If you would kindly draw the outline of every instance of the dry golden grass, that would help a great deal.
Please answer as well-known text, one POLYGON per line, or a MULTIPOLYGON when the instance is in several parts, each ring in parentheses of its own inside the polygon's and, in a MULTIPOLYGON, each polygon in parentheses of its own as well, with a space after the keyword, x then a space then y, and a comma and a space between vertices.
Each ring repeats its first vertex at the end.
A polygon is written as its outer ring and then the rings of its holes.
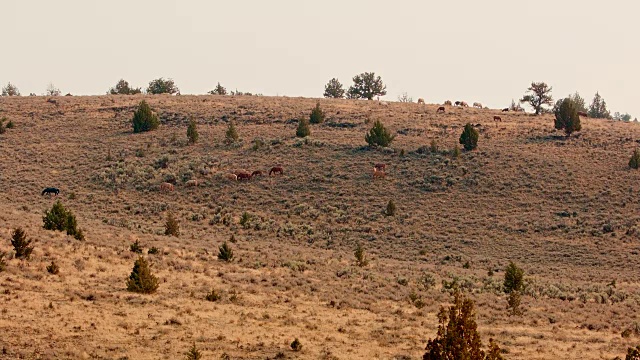
POLYGON ((219 359, 226 352, 233 359, 271 359, 281 352, 287 359, 420 359, 428 338, 435 336, 438 307, 449 302, 441 282, 456 279, 477 304, 479 330, 486 345, 490 336, 496 339, 509 359, 606 359, 625 353, 626 347, 640 343, 640 335, 621 336, 622 331, 640 322, 639 171, 630 171, 626 163, 640 138, 640 126, 606 120, 583 119, 583 132, 566 140, 553 129, 552 117, 448 107, 445 114, 436 114, 437 105, 391 103, 384 106, 374 101, 319 100, 327 118, 325 124, 311 126, 310 140, 295 138, 296 120, 308 115, 318 100, 286 97, 138 96, 60 97, 56 106, 42 97, 0 98, 0 112, 17 126, 0 135, 0 250, 10 253, 5 272, 0 273, 0 347, 8 358, 182 359, 194 342, 207 359, 219 359), (60 187, 62 201, 77 217, 87 241, 81 242, 61 233, 42 230, 42 214, 55 200, 39 194, 45 186, 60 187), (145 248, 145 254, 161 282, 157 294, 141 295, 127 292, 125 282, 137 256, 128 248, 137 239, 145 248), (523 299, 524 317, 508 317, 505 295, 500 293, 503 270, 511 259, 525 269, 529 287, 523 299), (434 154, 428 151, 431 140, 447 152, 455 147, 464 123, 481 124, 478 149, 454 159, 444 151, 434 154), (143 97, 161 117, 159 131, 132 135, 131 115, 143 97), (398 134, 392 146, 395 151, 365 149, 364 136, 376 119, 398 134), (18 225, 34 240, 35 249, 29 261, 13 259, 9 233, 18 225), (241 183, 226 180, 224 174, 240 169, 267 171, 277 163, 284 167, 284 176, 265 176, 241 183), (217 259, 218 247, 233 234, 234 262, 226 263, 217 259), (164 236, 164 222, 169 211, 180 220, 180 237, 164 236), (238 145, 224 145, 227 120, 235 122, 241 141, 238 145), (185 129, 190 118, 197 120, 199 143, 188 146, 185 129), (360 241, 370 261, 366 267, 357 267, 353 252, 360 241), (373 181, 371 167, 386 162, 386 178, 373 181), (436 279, 436 288, 425 289, 418 285, 424 272, 436 279), (159 192, 162 181, 176 181, 175 192, 159 192), (426 303, 420 310, 408 301, 412 292, 426 303), (398 206, 395 217, 383 213, 390 199, 398 206), (46 267, 54 260, 61 267, 58 275, 48 274, 46 267), (223 299, 210 303, 205 297, 214 288, 223 299), (298 337, 304 348, 294 353, 288 345, 298 337), (160 248, 159 255, 146 255, 147 248, 160 248), (199 187, 188 187, 186 181, 197 178, 199 187), (493 115, 501 115, 502 122, 493 122, 493 115), (167 156, 167 168, 158 165, 167 156), (254 149, 254 139, 264 144, 254 149))

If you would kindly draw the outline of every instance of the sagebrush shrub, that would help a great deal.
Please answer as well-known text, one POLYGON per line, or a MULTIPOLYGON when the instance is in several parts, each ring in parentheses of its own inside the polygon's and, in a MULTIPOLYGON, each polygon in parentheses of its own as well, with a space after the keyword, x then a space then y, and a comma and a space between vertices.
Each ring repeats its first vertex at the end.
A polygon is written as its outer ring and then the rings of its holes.
POLYGON ((232 260, 234 256, 233 251, 226 241, 219 247, 218 259, 228 262, 232 261, 232 260))
POLYGON ((314 109, 312 109, 309 120, 311 124, 319 124, 323 122, 324 122, 325 116, 325 115, 320 106, 321 105, 318 101, 314 109))
POLYGON ((15 257, 21 259, 29 259, 34 247, 29 245, 31 244, 32 240, 27 239, 26 234, 22 228, 19 227, 13 230, 12 236, 11 243, 14 248, 15 252, 15 257))
POLYGON ((372 129, 370 129, 369 133, 365 135, 365 139, 367 143, 371 146, 375 146, 388 147, 394 139, 396 135, 391 135, 389 131, 385 128, 381 121, 376 120, 372 129))
POLYGON ((139 242, 139 240, 136 240, 135 242, 130 245, 130 251, 136 253, 141 254, 143 251, 143 249, 139 242))
POLYGON ((153 293, 158 289, 158 278, 153 275, 147 261, 141 256, 135 261, 133 269, 127 281, 127 290, 133 292, 148 294, 153 293))
POLYGON ((146 101, 143 100, 139 103, 138 108, 135 112, 132 120, 133 128, 134 133, 137 133, 149 131, 157 129, 159 126, 159 120, 157 115, 153 113, 150 107, 146 101))
POLYGON ((0 251, 0 272, 4 271, 6 268, 6 261, 4 260, 4 256, 6 256, 6 253, 0 251))
POLYGON ((216 289, 212 289, 211 292, 206 295, 205 298, 208 301, 213 302, 217 301, 221 299, 221 296, 214 290, 216 289))
POLYGON ((476 148, 477 146, 479 135, 478 131, 468 122, 465 126, 463 131, 459 139, 459 143, 462 144, 465 150, 470 151, 476 148))

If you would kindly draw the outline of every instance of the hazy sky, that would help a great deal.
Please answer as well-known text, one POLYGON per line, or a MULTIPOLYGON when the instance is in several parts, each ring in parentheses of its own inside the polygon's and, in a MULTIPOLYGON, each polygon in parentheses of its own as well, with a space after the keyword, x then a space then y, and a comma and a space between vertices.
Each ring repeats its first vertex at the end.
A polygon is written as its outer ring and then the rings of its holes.
POLYGON ((32 92, 42 95, 50 81, 64 93, 80 94, 103 94, 122 77, 133 86, 146 88, 150 80, 161 77, 173 78, 183 94, 204 94, 219 82, 228 89, 273 95, 320 97, 328 80, 336 76, 347 89, 353 76, 366 71, 380 75, 387 86, 388 94, 385 99, 394 100, 405 91, 416 100, 421 96, 429 103, 440 103, 447 99, 480 102, 491 107, 505 107, 523 94, 532 81, 544 81, 553 87, 554 100, 577 91, 590 103, 596 90, 602 95, 610 110, 640 116, 639 26, 640 2, 629 0, 590 1, 566 0, 515 1, 511 0, 406 1, 348 0, 337 1, 271 0, 218 1, 124 0, 96 1, 86 0, 0 0, 0 24, 4 27, 0 60, 0 86, 12 81, 25 96, 32 92))

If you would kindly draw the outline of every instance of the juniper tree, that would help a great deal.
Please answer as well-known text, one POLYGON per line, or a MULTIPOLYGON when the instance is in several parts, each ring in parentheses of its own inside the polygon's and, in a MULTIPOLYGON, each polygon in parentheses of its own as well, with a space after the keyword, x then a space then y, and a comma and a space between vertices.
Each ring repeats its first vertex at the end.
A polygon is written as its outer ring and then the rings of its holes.
POLYGON ((187 136, 189 143, 194 144, 197 142, 199 135, 197 129, 197 125, 195 120, 192 118, 189 122, 187 130, 187 136))
POLYGON ((597 92, 594 97, 588 111, 589 118, 597 118, 610 119, 611 117, 609 110, 607 108, 606 103, 599 93, 597 92))
POLYGON ((366 257, 366 253, 364 247, 358 242, 355 250, 354 251, 354 256, 356 260, 356 265, 360 267, 364 267, 364 266, 368 265, 369 261, 366 257))
POLYGON ((238 141, 238 134, 235 127, 234 123, 230 120, 227 130, 225 134, 225 143, 228 145, 232 144, 238 141))
POLYGON ((467 123, 464 128, 462 133, 459 139, 459 143, 462 144, 465 150, 470 151, 476 148, 479 136, 478 131, 469 123, 467 123))
POLYGON ((380 76, 375 77, 375 73, 371 72, 371 73, 366 72, 353 77, 354 84, 349 88, 347 94, 350 99, 362 99, 372 100, 376 96, 382 96, 386 95, 386 87, 383 83, 380 76))
POLYGON ((552 87, 549 87, 546 83, 542 82, 532 82, 530 87, 527 89, 528 93, 524 95, 522 99, 520 99, 520 103, 528 103, 535 111, 535 115, 538 115, 544 111, 543 105, 553 105, 553 100, 550 94, 552 90, 552 87))
POLYGON ((150 107, 146 101, 142 100, 139 104, 137 109, 134 114, 132 121, 133 129, 134 133, 137 133, 149 131, 157 129, 159 126, 159 120, 157 116, 152 111, 150 107))
POLYGON ((221 85, 219 81, 217 84, 217 85, 214 90, 209 91, 208 93, 212 95, 227 95, 227 89, 222 86, 221 85))
POLYGON ((2 96, 20 96, 20 93, 18 88, 14 85, 9 82, 6 86, 2 88, 2 96))
POLYGON ((167 215, 167 218, 165 224, 165 235, 178 237, 180 234, 180 228, 179 223, 175 217, 174 217, 173 213, 169 212, 167 215))
POLYGON ((298 122, 298 126, 296 130, 296 136, 299 137, 306 137, 311 135, 309 120, 305 118, 301 118, 298 122))
POLYGON ((228 262, 232 261, 233 257, 234 256, 233 251, 226 241, 219 247, 218 259, 228 262))
POLYGON ((135 262, 133 269, 127 281, 127 290, 133 292, 148 294, 154 293, 158 287, 158 278, 152 274, 149 264, 141 255, 135 262))
POLYGON ((504 283, 503 284, 504 292, 508 294, 514 291, 519 291, 523 290, 524 286, 524 270, 518 267, 514 262, 510 262, 505 271, 504 283))
POLYGON ((131 88, 129 84, 126 80, 122 79, 120 79, 116 85, 115 86, 115 87, 110 88, 107 94, 116 95, 129 95, 140 94, 142 89, 138 88, 131 88))
POLYGON ((27 239, 26 232, 20 227, 13 230, 12 236, 11 243, 14 248, 15 252, 15 257, 20 259, 24 259, 28 260, 29 259, 34 247, 29 245, 31 244, 32 240, 27 239))
POLYGON ((327 98, 343 98, 345 94, 345 90, 343 89, 343 85, 339 82, 337 78, 332 78, 325 86, 324 97, 327 98))
POLYGON ((555 118, 554 124, 556 129, 564 130, 567 136, 570 136, 573 132, 581 130, 580 118, 578 114, 578 111, 574 102, 571 98, 565 98, 557 105, 554 112, 555 118))
POLYGON ((394 139, 396 135, 391 135, 389 131, 385 128, 381 121, 376 120, 372 129, 365 135, 365 139, 367 143, 371 146, 378 146, 385 147, 389 146, 394 139))
POLYGON ((174 94, 179 92, 179 90, 172 79, 159 78, 151 81, 147 89, 147 94, 174 94))
POLYGON ((312 110, 310 115, 309 122, 312 124, 319 124, 323 122, 324 122, 325 117, 324 113, 320 107, 320 103, 318 101, 316 105, 312 110))

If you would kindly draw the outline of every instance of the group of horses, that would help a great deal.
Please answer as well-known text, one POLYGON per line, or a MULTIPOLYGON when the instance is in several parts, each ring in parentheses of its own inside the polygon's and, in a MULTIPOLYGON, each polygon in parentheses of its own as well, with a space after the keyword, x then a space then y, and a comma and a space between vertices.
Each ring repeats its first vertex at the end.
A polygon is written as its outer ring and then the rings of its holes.
MULTIPOLYGON (((239 170, 234 170, 233 172, 224 174, 223 177, 228 180, 233 181, 248 181, 252 178, 258 176, 263 176, 265 172, 258 170, 251 172, 241 169, 239 170)), ((273 166, 268 173, 269 176, 274 175, 283 175, 284 171, 282 166, 273 166)), ((170 191, 174 191, 175 185, 165 182, 160 185, 160 191, 165 192, 170 191)), ((201 181, 195 180, 190 180, 185 183, 187 187, 194 187, 199 185, 201 181)))

